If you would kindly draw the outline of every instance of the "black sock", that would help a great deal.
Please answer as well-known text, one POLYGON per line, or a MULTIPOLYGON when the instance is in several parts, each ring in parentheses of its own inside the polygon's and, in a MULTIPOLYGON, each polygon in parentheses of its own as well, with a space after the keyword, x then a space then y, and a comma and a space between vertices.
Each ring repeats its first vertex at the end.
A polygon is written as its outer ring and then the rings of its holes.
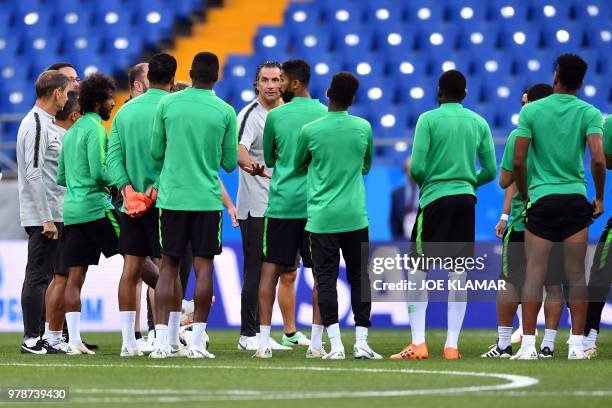
POLYGON ((294 336, 297 332, 292 332, 290 333, 285 333, 286 336, 289 337, 289 338, 294 336))
POLYGON ((139 331, 135 331, 135 337, 137 341, 139 339, 142 338, 141 332, 139 331))

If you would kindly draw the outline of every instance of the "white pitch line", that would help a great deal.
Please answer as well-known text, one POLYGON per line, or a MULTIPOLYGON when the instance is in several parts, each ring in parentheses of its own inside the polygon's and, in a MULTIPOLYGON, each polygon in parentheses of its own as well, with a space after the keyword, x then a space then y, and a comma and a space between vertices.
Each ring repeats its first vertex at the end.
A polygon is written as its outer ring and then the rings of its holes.
MULTIPOLYGON (((155 397, 163 399, 159 402, 180 402, 175 399, 195 398, 189 401, 230 400, 259 400, 312 399, 391 397, 401 397, 423 395, 443 395, 463 393, 477 393, 517 389, 529 387, 539 383, 537 379, 530 377, 517 375, 481 372, 456 371, 372 368, 351 368, 298 366, 290 369, 301 371, 379 373, 412 374, 428 374, 496 378, 509 382, 501 384, 479 386, 457 387, 438 389, 390 390, 366 391, 324 391, 302 392, 272 392, 268 390, 257 395, 257 391, 248 391, 244 394, 239 394, 234 390, 230 390, 224 394, 223 390, 216 391, 214 395, 209 396, 201 395, 194 395, 190 397, 181 396, 155 397)), ((103 364, 29 363, 0 363, 0 366, 39 367, 97 368, 138 368, 181 369, 207 369, 272 370, 286 370, 286 367, 272 366, 188 365, 157 365, 103 364)), ((85 398, 79 398, 79 402, 101 402, 85 398)), ((113 398, 106 398, 110 403, 113 398)), ((206 393, 205 389, 199 393, 206 393)), ((122 400, 116 403, 126 402, 122 400)))

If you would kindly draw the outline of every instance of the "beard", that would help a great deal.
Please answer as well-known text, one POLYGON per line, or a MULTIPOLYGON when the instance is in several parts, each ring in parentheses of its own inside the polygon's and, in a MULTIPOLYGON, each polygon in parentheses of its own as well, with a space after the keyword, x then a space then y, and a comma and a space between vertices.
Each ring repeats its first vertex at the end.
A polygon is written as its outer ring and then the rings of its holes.
POLYGON ((291 101, 294 97, 294 93, 289 90, 284 90, 286 91, 281 92, 281 96, 284 102, 287 103, 291 101))
POLYGON ((106 121, 110 119, 111 115, 112 108, 110 109, 102 107, 100 110, 100 116, 102 120, 106 121))

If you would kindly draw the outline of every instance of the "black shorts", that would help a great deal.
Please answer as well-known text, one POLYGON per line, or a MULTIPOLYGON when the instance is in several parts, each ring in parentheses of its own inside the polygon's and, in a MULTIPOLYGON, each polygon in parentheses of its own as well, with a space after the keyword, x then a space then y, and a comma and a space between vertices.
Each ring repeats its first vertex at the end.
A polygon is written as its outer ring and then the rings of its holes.
POLYGON ((539 237, 554 242, 561 242, 578 232, 592 224, 593 206, 589 203, 585 197, 579 194, 553 194, 541 198, 535 203, 528 208, 526 227, 530 232, 539 237))
POLYGON ((431 257, 469 257, 473 256, 475 236, 475 211, 476 197, 468 194, 461 194, 442 197, 426 205, 423 209, 419 208, 411 236, 412 248, 412 256, 425 255, 431 257))
POLYGON ((187 244, 191 242, 192 254, 195 257, 213 257, 221 253, 222 249, 221 241, 222 221, 222 211, 185 211, 162 209, 160 214, 161 245, 163 254, 176 258, 182 258, 186 252, 187 244))
POLYGON ((159 210, 152 206, 143 216, 136 218, 131 217, 124 213, 120 213, 121 234, 119 238, 119 249, 120 253, 133 256, 157 258, 161 257, 161 248, 159 240, 159 210))
POLYGON ((84 223, 78 224, 68 225, 64 227, 64 236, 62 244, 62 249, 64 252, 64 260, 67 267, 97 265, 101 254, 108 258, 113 256, 119 253, 118 246, 118 242, 120 231, 116 210, 106 210, 104 218, 84 223))
POLYGON ((64 260, 62 247, 62 243, 64 232, 64 227, 63 223, 56 222, 55 225, 58 231, 58 239, 54 240, 47 238, 42 234, 43 230, 43 226, 28 226, 24 228, 28 236, 28 267, 40 269, 40 274, 48 275, 50 279, 54 275, 67 275, 67 270, 64 260))
POLYGON ((308 220, 304 218, 296 219, 282 219, 265 217, 264 222, 264 226, 263 261, 276 264, 285 267, 293 267, 296 263, 296 256, 300 253, 304 267, 312 268, 313 264, 310 249, 310 244, 309 233, 304 229, 308 220))
MULTIPOLYGON (((504 232, 503 240, 502 259, 502 271, 500 275, 500 279, 510 283, 520 292, 522 289, 525 281, 526 265, 526 259, 524 241, 524 231, 514 231, 511 226, 504 232)), ((564 276, 563 249, 561 245, 555 245, 551 250, 549 257, 549 266, 545 281, 545 286, 558 285, 564 284, 564 276)))

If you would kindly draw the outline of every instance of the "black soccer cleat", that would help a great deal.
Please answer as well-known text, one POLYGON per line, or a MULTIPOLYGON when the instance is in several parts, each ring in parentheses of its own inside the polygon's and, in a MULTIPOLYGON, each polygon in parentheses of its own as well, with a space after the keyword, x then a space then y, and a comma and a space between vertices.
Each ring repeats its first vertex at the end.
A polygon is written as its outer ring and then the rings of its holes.
POLYGON ((38 355, 47 353, 47 349, 43 346, 43 341, 39 339, 35 345, 31 347, 28 347, 24 341, 21 346, 21 353, 26 354, 36 354, 38 355))
POLYGON ((540 350, 539 357, 542 358, 553 358, 554 356, 554 350, 552 350, 547 346, 540 350))
POLYGON ((510 345, 504 349, 503 350, 498 347, 497 343, 494 345, 490 346, 490 350, 488 352, 481 355, 481 358, 497 358, 506 359, 511 357, 512 355, 512 346, 510 345))

